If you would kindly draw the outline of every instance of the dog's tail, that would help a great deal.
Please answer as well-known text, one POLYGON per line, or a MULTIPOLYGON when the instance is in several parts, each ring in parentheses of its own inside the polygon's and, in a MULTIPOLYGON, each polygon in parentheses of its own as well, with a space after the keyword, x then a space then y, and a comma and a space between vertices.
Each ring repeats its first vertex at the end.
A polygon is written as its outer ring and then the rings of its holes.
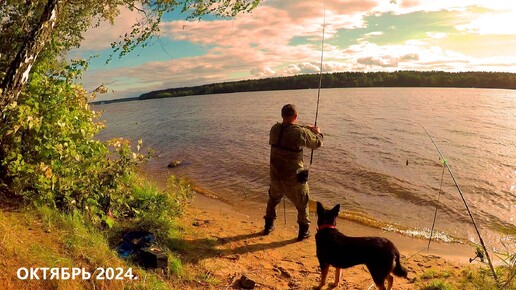
POLYGON ((398 254, 395 259, 395 266, 392 272, 395 275, 399 277, 407 277, 408 273, 407 269, 402 266, 400 262, 400 255, 398 254))

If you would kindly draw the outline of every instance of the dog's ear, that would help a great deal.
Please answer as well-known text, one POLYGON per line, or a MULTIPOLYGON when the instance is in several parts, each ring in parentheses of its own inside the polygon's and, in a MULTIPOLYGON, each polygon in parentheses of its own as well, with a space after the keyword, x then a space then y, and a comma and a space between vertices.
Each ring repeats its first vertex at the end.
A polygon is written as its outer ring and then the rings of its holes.
POLYGON ((333 209, 330 211, 334 214, 332 215, 338 216, 338 214, 340 210, 340 204, 336 204, 338 205, 335 205, 333 209))
POLYGON ((320 216, 323 214, 324 214, 325 210, 322 204, 318 201, 317 202, 317 215, 320 216))

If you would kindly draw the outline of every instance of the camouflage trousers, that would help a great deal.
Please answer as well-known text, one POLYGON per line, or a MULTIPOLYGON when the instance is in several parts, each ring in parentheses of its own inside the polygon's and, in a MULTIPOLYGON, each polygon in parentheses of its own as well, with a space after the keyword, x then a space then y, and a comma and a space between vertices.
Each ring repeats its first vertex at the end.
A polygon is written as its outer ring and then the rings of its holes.
POLYGON ((276 219, 276 206, 280 203, 283 196, 286 196, 295 206, 298 212, 297 221, 300 224, 310 225, 309 214, 309 187, 307 182, 303 183, 298 182, 296 178, 280 179, 272 178, 271 176, 271 182, 269 190, 269 198, 267 204, 266 214, 264 218, 269 219, 276 219))

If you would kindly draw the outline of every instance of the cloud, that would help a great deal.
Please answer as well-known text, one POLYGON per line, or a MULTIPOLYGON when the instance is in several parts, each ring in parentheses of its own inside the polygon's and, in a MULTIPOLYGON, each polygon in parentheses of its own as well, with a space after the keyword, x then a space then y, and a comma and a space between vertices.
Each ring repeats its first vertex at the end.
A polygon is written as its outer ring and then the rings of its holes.
POLYGON ((357 63, 363 65, 367 67, 375 67, 377 66, 385 68, 386 67, 396 67, 399 61, 399 59, 388 56, 384 56, 380 57, 365 57, 357 59, 357 63))
POLYGON ((124 80, 131 80, 132 86, 136 86, 140 89, 145 87, 147 91, 180 86, 188 86, 233 80, 237 80, 236 78, 232 79, 228 74, 249 74, 250 69, 258 67, 262 63, 258 57, 249 58, 240 50, 232 49, 228 49, 221 53, 219 49, 214 49, 207 54, 202 56, 174 59, 167 61, 163 61, 149 62, 138 66, 128 67, 123 67, 112 69, 99 69, 89 71, 85 79, 84 84, 87 88, 93 88, 103 83, 115 81, 108 86, 115 91, 115 97, 126 97, 129 89, 124 80))
POLYGON ((404 55, 400 57, 400 61, 410 61, 419 60, 419 55, 415 53, 411 54, 404 55))
POLYGON ((113 25, 107 21, 102 21, 98 27, 93 27, 83 34, 84 40, 81 44, 81 51, 100 50, 111 47, 111 43, 118 40, 121 35, 131 31, 131 27, 139 21, 143 16, 138 11, 134 10, 132 11, 125 7, 121 7, 119 16, 118 16, 113 25))
POLYGON ((431 46, 423 42, 419 43, 415 42, 411 44, 395 45, 379 45, 367 42, 365 42, 352 46, 346 52, 351 55, 353 65, 352 70, 363 71, 382 71, 405 70, 441 70, 458 71, 471 70, 475 67, 472 64, 473 58, 450 50, 445 50, 438 46, 431 46))
POLYGON ((446 33, 440 32, 426 32, 426 35, 431 38, 437 39, 441 39, 446 37, 447 35, 446 33))
MULTIPOLYGON (((319 58, 320 50, 319 45, 303 44, 292 47, 289 42, 296 36, 314 36, 316 31, 318 38, 322 37, 322 22, 303 25, 304 21, 291 19, 288 12, 271 6, 264 6, 256 10, 252 15, 230 20, 223 20, 203 22, 176 21, 163 24, 162 29, 164 33, 176 40, 182 40, 207 46, 214 45, 202 59, 202 61, 214 61, 222 63, 235 60, 239 70, 245 70, 253 76, 267 76, 278 75, 274 68, 286 63, 306 63, 319 58)), ((306 70, 308 68, 294 68, 283 69, 283 73, 306 70)))
MULTIPOLYGON (((337 19, 333 16, 341 16, 362 15, 374 9, 381 1, 375 0, 342 0, 324 1, 302 0, 275 0, 270 2, 266 5, 285 11, 287 11, 290 18, 301 23, 305 23, 307 19, 316 20, 321 24, 325 9, 327 16, 331 19, 337 19)), ((328 23, 332 23, 332 21, 328 21, 328 23)))
MULTIPOLYGON (((214 45, 218 48, 211 49, 207 55, 218 54, 225 55, 227 59, 239 59, 240 69, 246 69, 251 76, 261 77, 280 76, 304 73, 313 73, 319 71, 319 66, 315 63, 320 57, 320 46, 324 8, 322 4, 314 1, 272 1, 265 5, 258 8, 250 15, 239 16, 235 19, 200 22, 182 21, 175 21, 162 24, 163 35, 167 35, 175 40, 186 41, 206 46, 214 45), (308 38, 308 43, 292 47, 289 42, 296 37, 304 37, 308 38)), ((327 24, 325 38, 329 39, 335 36, 338 30, 345 27, 351 29, 364 24, 362 16, 377 5, 377 1, 364 1, 327 1, 326 11, 327 15, 327 24)), ((333 66, 328 63, 326 71, 333 71, 351 67, 347 64, 337 65, 335 61, 333 66)), ((327 44, 329 59, 342 58, 339 52, 333 52, 332 46, 327 44)))
POLYGON ((164 23, 161 27, 163 31, 163 35, 167 35, 173 39, 190 41, 201 44, 215 44, 234 45, 236 41, 241 45, 245 45, 251 42, 269 43, 273 44, 286 43, 295 36, 310 37, 317 39, 321 37, 322 31, 323 17, 326 12, 326 38, 332 38, 340 28, 351 29, 364 26, 363 16, 367 14, 377 5, 377 1, 365 0, 342 0, 326 1, 326 9, 322 2, 307 0, 278 0, 266 2, 250 14, 240 15, 231 20, 205 21, 198 22, 188 21, 175 21, 164 23))
POLYGON ((404 0, 399 2, 401 3, 400 6, 402 8, 408 8, 415 7, 419 6, 421 1, 417 0, 404 0))
MULTIPOLYGON (((305 63, 292 64, 277 70, 276 71, 268 67, 264 67, 256 70, 252 70, 252 74, 258 78, 269 77, 280 77, 297 75, 304 74, 315 74, 319 73, 321 69, 320 62, 309 62, 305 63)), ((349 69, 351 66, 345 63, 337 62, 323 62, 323 73, 340 72, 349 69)))
POLYGON ((362 37, 358 38, 357 41, 366 41, 367 39, 374 38, 374 37, 384 35, 384 32, 380 31, 373 31, 375 32, 371 32, 363 34, 362 37))
POLYGON ((377 5, 371 13, 380 13, 393 12, 398 15, 416 12, 418 11, 423 12, 448 11, 464 11, 472 7, 476 7, 480 9, 511 11, 515 11, 516 7, 512 3, 508 4, 509 1, 505 0, 450 0, 446 1, 400 0, 386 1, 378 0, 377 5))
POLYGON ((252 75, 257 77, 259 78, 263 78, 272 77, 276 76, 276 72, 272 69, 269 67, 259 67, 261 68, 252 69, 251 72, 252 75))
MULTIPOLYGON (((495 69, 516 70, 506 64, 513 63, 516 29, 509 25, 515 16, 514 7, 504 8, 502 1, 494 0, 488 2, 468 0, 460 1, 430 1, 400 0, 396 1, 372 0, 326 0, 325 58, 323 64, 323 72, 383 70, 387 71, 407 69, 414 70, 447 70, 451 71, 495 69)), ((124 97, 145 91, 243 79, 282 76, 319 72, 320 68, 322 29, 324 10, 322 2, 309 0, 272 0, 264 2, 250 14, 243 14, 231 19, 222 19, 195 21, 178 20, 164 21, 161 25, 161 37, 170 39, 170 43, 189 43, 185 48, 194 47, 202 48, 198 54, 187 54, 164 61, 149 61, 143 64, 121 67, 115 68, 104 67, 93 68, 85 77, 85 84, 91 87, 114 81, 111 86, 116 92, 116 97, 124 97)), ((100 30, 88 32, 84 49, 100 49, 106 47, 121 34, 129 29, 140 18, 136 12, 125 10, 115 26, 106 26, 100 30)))

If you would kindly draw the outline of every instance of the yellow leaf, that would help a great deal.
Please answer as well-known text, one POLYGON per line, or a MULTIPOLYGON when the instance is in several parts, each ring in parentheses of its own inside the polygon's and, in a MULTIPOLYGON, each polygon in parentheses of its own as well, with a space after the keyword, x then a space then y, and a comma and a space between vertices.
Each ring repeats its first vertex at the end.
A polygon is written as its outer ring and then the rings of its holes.
POLYGON ((53 174, 52 171, 53 170, 49 167, 47 167, 47 169, 45 171, 45 177, 47 178, 51 178, 53 174))

